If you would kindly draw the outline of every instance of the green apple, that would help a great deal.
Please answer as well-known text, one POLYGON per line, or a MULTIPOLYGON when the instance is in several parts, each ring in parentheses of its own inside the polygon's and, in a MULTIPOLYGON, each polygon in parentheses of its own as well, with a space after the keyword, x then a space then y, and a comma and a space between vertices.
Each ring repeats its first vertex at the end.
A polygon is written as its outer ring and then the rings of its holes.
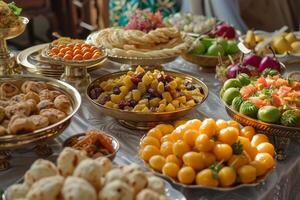
POLYGON ((218 44, 220 44, 225 51, 227 48, 227 40, 226 40, 223 38, 217 38, 217 40, 216 40, 218 44))
POLYGON ((227 47, 226 52, 228 55, 237 54, 235 53, 239 52, 239 49, 237 45, 237 42, 233 40, 229 40, 227 43, 227 47))
POLYGON ((217 56, 219 55, 224 56, 225 52, 223 48, 220 44, 216 43, 212 44, 208 49, 206 55, 213 56, 217 56))
POLYGON ((201 41, 204 45, 206 50, 215 42, 215 38, 214 38, 205 37, 201 39, 201 41))
POLYGON ((204 45, 200 40, 195 47, 195 48, 190 51, 191 54, 202 55, 204 54, 206 50, 204 45))

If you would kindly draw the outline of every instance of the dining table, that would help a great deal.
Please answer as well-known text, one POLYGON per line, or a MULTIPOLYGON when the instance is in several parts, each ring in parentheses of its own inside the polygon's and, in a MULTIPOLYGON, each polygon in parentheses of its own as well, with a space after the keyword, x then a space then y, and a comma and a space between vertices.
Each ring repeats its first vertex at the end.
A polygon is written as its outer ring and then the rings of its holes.
MULTIPOLYGON (((217 188, 215 189, 193 188, 183 188, 168 182, 167 187, 175 189, 185 196, 186 200, 203 200, 214 199, 219 200, 230 199, 234 200, 259 199, 273 200, 300 199, 300 144, 298 139, 292 139, 287 151, 288 153, 286 160, 281 161, 277 161, 275 169, 268 174, 263 181, 254 186, 243 186, 238 188, 225 191, 221 191, 217 188)), ((75 134, 84 132, 87 130, 96 129, 101 130, 116 137, 120 144, 120 148, 114 160, 115 164, 125 164, 134 163, 144 166, 143 162, 138 155, 140 138, 147 132, 145 131, 130 129, 123 126, 115 119, 109 116, 104 115, 89 102, 84 91, 81 93, 82 99, 82 104, 78 111, 73 117, 69 125, 57 138, 47 141, 47 145, 51 147, 53 153, 49 156, 43 157, 45 159, 49 159, 54 161, 61 150, 63 141, 75 134)), ((219 93, 222 83, 216 79, 213 70, 207 70, 196 65, 186 61, 179 56, 177 59, 169 63, 163 64, 163 70, 169 70, 176 71, 191 75, 203 81, 209 87, 209 94, 207 99, 195 110, 183 118, 190 119, 196 118, 201 119, 208 117, 219 119, 231 120, 219 98, 219 93)), ((23 175, 33 162, 40 157, 35 152, 35 146, 30 146, 23 149, 11 151, 10 164, 10 168, 0 172, 0 187, 4 190, 9 186, 14 183, 22 181, 23 175)), ((119 71, 121 64, 110 61, 108 61, 96 70, 90 72, 92 79, 113 72, 119 71)), ((285 73, 298 70, 300 65, 295 64, 289 64, 285 73)), ((171 192, 171 200, 183 200, 183 198, 178 196, 178 192, 171 192)))

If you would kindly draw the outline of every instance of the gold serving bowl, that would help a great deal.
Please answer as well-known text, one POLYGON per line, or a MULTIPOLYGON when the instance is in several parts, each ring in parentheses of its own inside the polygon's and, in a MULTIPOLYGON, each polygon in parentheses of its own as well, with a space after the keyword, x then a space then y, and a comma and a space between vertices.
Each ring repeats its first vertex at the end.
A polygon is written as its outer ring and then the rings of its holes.
POLYGON ((67 117, 60 121, 47 127, 40 129, 34 131, 29 133, 16 135, 10 135, 0 136, 0 150, 11 150, 24 147, 28 145, 40 143, 42 141, 49 139, 54 138, 61 134, 69 124, 71 119, 76 112, 79 108, 81 104, 81 96, 75 88, 68 84, 58 80, 50 78, 33 75, 12 75, 8 76, 0 76, 0 82, 12 81, 22 83, 26 81, 41 81, 46 83, 52 88, 60 91, 69 97, 71 101, 73 110, 67 117))
POLYGON ((240 113, 236 111, 232 108, 229 106, 222 100, 222 101, 229 116, 244 126, 250 126, 254 127, 257 131, 258 132, 263 133, 267 135, 272 139, 276 149, 277 156, 276 156, 278 160, 285 160, 287 156, 286 152, 290 142, 291 137, 292 138, 299 138, 300 136, 300 127, 290 127, 277 124, 272 124, 263 122, 256 119, 251 118, 240 113))
MULTIPOLYGON (((113 153, 109 153, 108 155, 104 155, 103 157, 106 157, 110 159, 111 160, 113 160, 114 159, 116 155, 119 150, 120 146, 119 141, 113 136, 109 134, 107 134, 103 132, 102 134, 103 134, 109 138, 111 139, 112 143, 112 144, 114 151, 113 153)), ((71 144, 72 140, 75 139, 79 138, 86 135, 85 133, 78 133, 80 134, 73 135, 66 139, 63 143, 63 147, 72 147, 71 144)))
POLYGON ((102 76, 96 79, 87 87, 86 94, 88 100, 98 109, 104 114, 112 117, 117 119, 121 124, 129 128, 143 130, 147 130, 162 122, 171 121, 175 120, 186 115, 194 110, 204 102, 208 95, 208 87, 200 80, 192 76, 185 74, 177 72, 169 71, 163 71, 168 75, 181 78, 186 79, 199 86, 203 89, 204 95, 202 101, 195 105, 195 106, 182 109, 170 112, 152 112, 148 113, 142 112, 137 112, 127 111, 119 109, 111 108, 104 106, 95 101, 89 96, 91 89, 95 86, 99 86, 101 82, 105 81, 109 79, 114 79, 119 77, 127 73, 127 71, 121 71, 123 72, 118 72, 102 76))

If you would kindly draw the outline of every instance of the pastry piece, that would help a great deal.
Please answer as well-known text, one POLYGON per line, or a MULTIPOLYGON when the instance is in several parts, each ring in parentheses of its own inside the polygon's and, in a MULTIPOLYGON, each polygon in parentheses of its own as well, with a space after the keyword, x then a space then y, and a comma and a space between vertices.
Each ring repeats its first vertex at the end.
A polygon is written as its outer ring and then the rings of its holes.
POLYGON ((62 189, 62 195, 64 200, 97 200, 97 195, 95 190, 91 184, 87 181, 81 178, 77 177, 70 176, 66 178, 64 185, 62 189))
POLYGON ((37 93, 41 92, 42 90, 47 89, 47 84, 43 82, 33 81, 26 81, 22 84, 21 89, 23 93, 27 93, 31 91, 37 93))
POLYGON ((72 105, 69 99, 66 95, 60 95, 56 97, 54 101, 55 108, 64 112, 67 114, 71 112, 72 108, 72 105))
POLYGON ((41 179, 33 184, 26 196, 26 199, 29 200, 57 200, 59 196, 64 182, 64 178, 60 176, 50 176, 52 177, 48 177, 41 179))
POLYGON ((25 94, 20 94, 13 96, 10 100, 10 105, 11 105, 24 101, 25 94))
POLYGON ((33 99, 29 99, 27 100, 26 101, 26 102, 30 108, 31 112, 31 114, 36 112, 38 110, 37 107, 37 102, 33 99))
POLYGON ((138 170, 134 171, 127 176, 128 180, 129 180, 129 184, 133 189, 135 196, 138 193, 147 186, 148 182, 148 181, 147 177, 145 173, 141 171, 136 171, 138 170))
POLYGON ((10 119, 13 115, 23 115, 28 116, 31 112, 31 108, 29 104, 25 102, 18 102, 20 103, 16 103, 16 104, 5 107, 5 111, 6 117, 10 119))
POLYGON ((29 117, 22 115, 14 115, 9 122, 8 127, 8 129, 9 133, 15 135, 15 134, 19 134, 31 132, 35 130, 35 126, 33 122, 31 121, 29 117))
POLYGON ((9 125, 10 120, 4 119, 1 124, 1 126, 2 126, 7 129, 8 127, 8 123, 9 125))
POLYGON ((111 170, 106 174, 105 179, 105 184, 106 184, 115 180, 120 180, 124 182, 128 183, 128 181, 127 174, 126 174, 119 168, 115 168, 111 170))
POLYGON ((1 124, 4 119, 6 115, 5 113, 5 109, 4 108, 0 106, 0 122, 1 124))
POLYGON ((27 193, 28 193, 29 189, 28 185, 23 183, 24 184, 15 184, 7 188, 6 193, 6 200, 14 200, 18 199, 25 198, 27 193))
POLYGON ((149 189, 145 189, 143 190, 139 193, 138 194, 136 197, 136 200, 160 200, 160 195, 154 191, 153 191, 149 189))
POLYGON ((163 180, 157 177, 153 176, 149 176, 148 179, 148 188, 160 194, 164 194, 165 192, 165 184, 163 180))
POLYGON ((4 99, 6 100, 20 93, 20 91, 17 86, 12 83, 8 82, 4 83, 2 83, 0 87, 0 99, 4 99))
POLYGON ((109 171, 112 169, 112 164, 111 160, 106 157, 99 157, 94 160, 99 163, 101 166, 103 175, 104 175, 109 171))
POLYGON ((36 101, 36 103, 39 103, 40 102, 40 98, 38 94, 32 91, 29 91, 29 92, 25 94, 24 99, 27 100, 32 99, 36 101))
POLYGON ((35 130, 43 128, 48 126, 49 124, 48 118, 44 116, 38 115, 32 115, 29 117, 29 121, 30 120, 33 122, 34 126, 34 128, 35 130))
POLYGON ((74 170, 81 161, 87 158, 84 152, 83 151, 79 151, 69 147, 67 147, 63 149, 63 150, 59 155, 57 159, 57 166, 59 173, 63 176, 68 176, 72 175, 74 170))
POLYGON ((102 200, 133 200, 134 196, 133 190, 132 189, 129 185, 124 182, 119 180, 115 180, 115 181, 110 182, 104 186, 104 188, 100 191, 99 195, 99 199, 102 200))
POLYGON ((0 136, 6 135, 7 133, 6 128, 0 125, 0 136))
POLYGON ((63 112, 59 110, 52 108, 47 108, 49 109, 44 109, 40 111, 40 115, 44 116, 48 118, 50 124, 53 124, 58 122, 66 117, 66 114, 63 112))
POLYGON ((42 159, 38 159, 32 164, 30 168, 25 174, 24 179, 26 184, 31 185, 37 181, 44 178, 58 175, 58 171, 55 165, 51 162, 47 160, 42 159))
POLYGON ((6 107, 9 105, 9 101, 4 100, 0 100, 0 106, 5 108, 6 107))
POLYGON ((45 99, 43 100, 41 100, 37 105, 37 109, 40 111, 44 109, 53 108, 55 108, 54 104, 51 100, 45 99))
POLYGON ((86 159, 79 163, 79 164, 76 168, 73 174, 73 176, 79 177, 84 179, 88 181, 89 183, 95 187, 97 191, 101 188, 101 178, 103 174, 102 173, 102 168, 100 164, 98 162, 91 159, 86 159))
POLYGON ((122 168, 124 173, 129 174, 135 171, 139 171, 143 172, 143 169, 141 168, 142 167, 134 163, 131 163, 133 164, 123 166, 122 168))

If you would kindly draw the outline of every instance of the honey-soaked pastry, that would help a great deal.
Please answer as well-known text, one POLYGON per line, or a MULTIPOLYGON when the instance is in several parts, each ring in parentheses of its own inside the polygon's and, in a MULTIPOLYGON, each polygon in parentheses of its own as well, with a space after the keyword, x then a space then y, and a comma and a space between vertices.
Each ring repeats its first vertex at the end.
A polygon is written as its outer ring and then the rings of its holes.
POLYGON ((40 111, 44 109, 53 108, 55 108, 54 103, 52 101, 45 99, 46 100, 41 100, 37 105, 37 109, 40 111))
POLYGON ((39 129, 46 127, 49 125, 49 122, 47 117, 40 115, 31 115, 29 118, 34 124, 36 130, 39 129))
POLYGON ((8 125, 8 129, 9 133, 14 135, 17 134, 26 133, 31 132, 35 130, 35 126, 32 120, 29 119, 31 118, 24 116, 16 115, 12 117, 8 125))
POLYGON ((32 99, 36 101, 36 103, 39 103, 40 102, 40 98, 38 94, 32 91, 29 91, 29 92, 25 94, 24 99, 25 100, 27 100, 32 99))
POLYGON ((11 98, 10 101, 10 105, 12 105, 16 103, 18 103, 22 101, 24 101, 25 94, 21 94, 23 93, 16 95, 11 98))
POLYGON ((20 103, 16 103, 16 104, 5 107, 5 113, 7 118, 11 118, 14 115, 23 115, 28 116, 31 112, 31 108, 29 104, 25 102, 18 102, 20 103))
POLYGON ((0 125, 0 136, 6 135, 7 133, 6 128, 0 125))
POLYGON ((22 84, 21 89, 23 93, 29 93, 27 92, 32 91, 38 93, 45 89, 47 89, 47 84, 43 82, 33 81, 27 81, 22 84))
POLYGON ((38 159, 32 164, 29 170, 25 173, 24 180, 26 184, 31 185, 37 181, 43 178, 54 176, 58 175, 58 171, 55 165, 51 162, 47 160, 42 159, 38 159))
POLYGON ((0 106, 0 122, 1 124, 4 119, 5 117, 5 109, 4 108, 0 106))
POLYGON ((69 99, 66 95, 60 95, 56 97, 54 101, 55 108, 56 108, 66 113, 66 114, 70 113, 72 109, 72 105, 69 99))
POLYGON ((120 180, 114 180, 114 181, 107 183, 104 187, 100 192, 99 195, 99 199, 104 200, 133 200, 134 194, 133 189, 126 183, 120 180))
POLYGON ((63 186, 62 191, 63 199, 66 200, 97 200, 97 195, 96 191, 90 183, 84 179, 77 177, 76 177, 71 176, 67 177, 63 186))
POLYGON ((8 99, 20 93, 20 91, 17 86, 12 83, 8 82, 4 83, 2 83, 0 87, 0 99, 8 99))
POLYGON ((49 109, 44 109, 40 111, 40 115, 44 116, 48 118, 50 124, 53 124, 65 118, 66 116, 67 115, 63 112, 59 110, 52 108, 47 108, 49 109))
POLYGON ((5 100, 0 100, 0 106, 3 107, 7 107, 8 106, 10 102, 5 100))
POLYGON ((29 99, 27 100, 26 101, 26 102, 30 108, 31 112, 31 114, 36 112, 38 110, 37 107, 37 102, 33 99, 29 99))
POLYGON ((57 200, 57 198, 60 194, 64 182, 64 178, 60 176, 50 176, 52 177, 47 177, 40 180, 34 183, 27 194, 26 197, 27 200, 57 200))
POLYGON ((29 189, 29 186, 28 185, 23 183, 24 184, 16 184, 11 186, 7 188, 6 193, 6 200, 16 200, 25 198, 27 193, 28 193, 29 189))
POLYGON ((46 100, 53 101, 55 97, 54 97, 53 93, 50 93, 52 92, 48 89, 45 89, 39 92, 39 97, 41 101, 44 100, 46 100))
POLYGON ((81 151, 68 147, 67 147, 63 149, 63 150, 59 155, 57 159, 57 167, 61 175, 66 177, 72 175, 74 170, 77 166, 82 160, 87 159, 87 157, 83 151, 81 151))

